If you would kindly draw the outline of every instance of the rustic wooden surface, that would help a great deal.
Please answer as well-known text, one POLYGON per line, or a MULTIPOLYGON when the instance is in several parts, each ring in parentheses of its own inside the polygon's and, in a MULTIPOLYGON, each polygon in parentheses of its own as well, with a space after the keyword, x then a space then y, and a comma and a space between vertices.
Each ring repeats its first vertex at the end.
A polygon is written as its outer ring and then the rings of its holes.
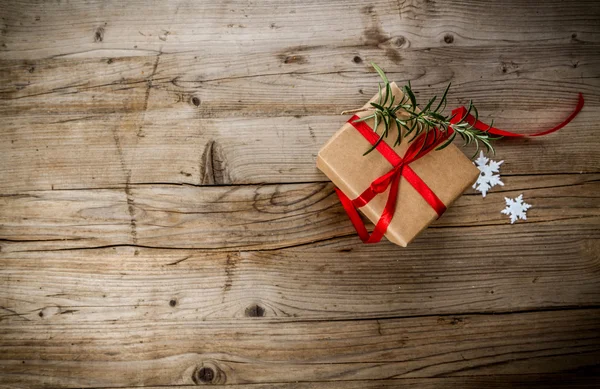
POLYGON ((368 2, 328 1, 51 1, 1 0, 0 17, 0 387, 177 388, 207 384, 248 389, 470 388, 597 387, 600 383, 600 9, 598 1, 374 1, 368 2), (483 117, 505 127, 526 131, 546 127, 565 116, 583 91, 587 106, 566 130, 543 139, 503 140, 498 146, 505 186, 483 198, 470 190, 406 250, 387 243, 366 247, 358 241, 325 176, 314 168, 317 150, 345 120, 337 112, 360 105, 373 94, 377 77, 367 63, 378 62, 398 83, 410 79, 424 99, 453 82, 450 107, 475 99, 483 117), (534 205, 525 221, 511 226, 500 212, 504 197, 522 194, 534 205))

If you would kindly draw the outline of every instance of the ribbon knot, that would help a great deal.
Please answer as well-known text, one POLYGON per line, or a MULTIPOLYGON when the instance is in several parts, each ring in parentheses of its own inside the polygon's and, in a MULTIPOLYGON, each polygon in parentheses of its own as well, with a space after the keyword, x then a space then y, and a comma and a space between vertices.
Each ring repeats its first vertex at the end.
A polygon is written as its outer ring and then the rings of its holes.
POLYGON ((380 177, 376 179, 371 183, 370 188, 375 194, 379 194, 385 192, 389 186, 396 176, 401 176, 403 172, 403 169, 406 164, 404 160, 395 166, 387 173, 380 177))
POLYGON ((404 158, 400 157, 386 142, 378 142, 379 136, 364 122, 355 122, 360 118, 354 115, 348 122, 355 127, 367 141, 373 145, 377 144, 376 150, 389 162, 392 167, 388 172, 374 180, 364 192, 354 200, 350 200, 343 192, 336 188, 336 192, 359 235, 364 243, 375 243, 381 240, 387 229, 395 212, 395 211, 401 177, 405 178, 441 217, 446 208, 443 203, 412 169, 409 165, 426 154, 447 138, 437 133, 435 137, 434 134, 421 136, 411 143, 405 154, 404 158), (372 234, 368 233, 356 209, 367 204, 377 195, 386 191, 389 186, 390 190, 383 212, 372 234))

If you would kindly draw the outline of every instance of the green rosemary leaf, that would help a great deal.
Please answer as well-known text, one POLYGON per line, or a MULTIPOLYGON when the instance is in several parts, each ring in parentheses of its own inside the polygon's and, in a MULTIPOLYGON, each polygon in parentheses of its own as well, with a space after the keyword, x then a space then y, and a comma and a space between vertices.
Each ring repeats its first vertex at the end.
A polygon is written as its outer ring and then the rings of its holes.
POLYGON ((358 123, 363 122, 370 119, 374 118, 376 115, 377 114, 372 114, 355 120, 354 119, 353 123, 358 123))
POLYGON ((416 122, 416 126, 415 128, 414 135, 408 141, 408 143, 410 143, 416 139, 420 134, 422 131, 422 123, 418 122, 416 122))
POLYGON ((387 84, 389 84, 389 82, 387 77, 382 69, 376 64, 372 62, 370 63, 377 72, 383 81, 387 84))
POLYGON ((389 132, 390 124, 389 117, 387 116, 383 116, 382 119, 384 123, 384 136, 387 137, 389 132))
POLYGON ((425 137, 424 141, 419 150, 417 154, 418 155, 422 152, 425 147, 426 144, 428 144, 428 142, 430 135, 433 132, 427 131, 424 136, 426 136, 425 137))
POLYGON ((384 111, 386 109, 383 106, 383 105, 376 103, 372 102, 369 104, 376 108, 380 111, 384 111))
POLYGON ((472 157, 470 158, 473 159, 477 156, 477 155, 479 151, 479 142, 475 142, 476 148, 476 149, 472 157))
POLYGON ((386 83, 385 88, 386 94, 383 103, 380 105, 385 106, 389 98, 390 100, 392 95, 391 91, 391 88, 389 83, 386 83))
POLYGON ((481 142, 485 145, 487 152, 493 151, 493 148, 491 144, 490 144, 488 139, 481 139, 481 142))
POLYGON ((468 117, 470 113, 473 109, 474 107, 471 100, 470 99, 469 104, 467 111, 464 116, 461 120, 461 122, 467 118, 465 117, 468 117))
POLYGON ((435 123, 424 117, 423 120, 425 124, 426 124, 428 128, 431 127, 435 127, 435 123))
POLYGON ((379 144, 383 139, 384 135, 382 134, 378 139, 375 144, 372 145, 369 149, 369 150, 364 153, 363 156, 365 156, 374 150, 379 144))
POLYGON ((438 113, 434 112, 430 112, 429 115, 430 116, 434 119, 438 120, 440 123, 445 125, 447 123, 445 123, 447 118, 444 116, 438 113))
POLYGON ((445 102, 447 97, 447 94, 450 88, 451 84, 452 83, 449 83, 446 88, 438 105, 434 110, 435 113, 437 113, 445 102))
POLYGON ((410 81, 407 83, 409 84, 404 87, 405 92, 408 96, 410 100, 412 107, 415 108, 417 107, 416 98, 410 86, 410 81))
POLYGON ((492 119, 490 124, 486 130, 483 132, 486 132, 487 133, 492 127, 493 129, 494 119, 492 119))
POLYGON ((400 144, 402 139, 402 127, 406 127, 405 123, 404 123, 400 120, 397 118, 395 118, 395 120, 397 128, 397 138, 395 143, 394 146, 396 146, 400 144))
POLYGON ((413 120, 413 124, 412 125, 405 134, 404 137, 406 137, 415 130, 415 129, 417 125, 417 121, 413 120))
POLYGON ((410 115, 413 118, 411 119, 415 119, 421 116, 423 114, 420 112, 408 111, 407 109, 406 113, 410 115))
MULTIPOLYGON (((403 96, 398 103, 393 95, 389 80, 381 68, 375 64, 372 64, 382 80, 384 84, 378 83, 378 102, 371 102, 368 107, 349 111, 353 112, 370 111, 368 115, 354 122, 362 122, 374 118, 375 132, 379 123, 383 122, 382 131, 376 145, 384 138, 388 136, 393 122, 398 129, 395 145, 399 145, 403 138, 408 138, 409 143, 422 136, 427 140, 437 141, 438 137, 453 131, 438 149, 446 148, 459 135, 466 146, 474 142, 476 151, 481 149, 480 145, 485 146, 487 151, 494 152, 491 142, 499 138, 491 136, 488 132, 492 127, 493 123, 484 131, 478 130, 467 121, 467 117, 473 113, 473 117, 478 120, 479 113, 471 100, 464 115, 456 120, 456 115, 446 116, 442 113, 446 107, 448 94, 451 84, 447 85, 439 102, 436 96, 432 97, 421 111, 419 110, 416 98, 411 85, 410 81, 402 88, 403 96), (434 110, 432 106, 436 101, 438 102, 434 110)), ((377 146, 373 146, 365 155, 372 151, 377 146)))
POLYGON ((455 131, 453 134, 448 137, 448 138, 443 144, 436 148, 436 150, 441 150, 445 148, 451 144, 456 136, 457 133, 455 131))
POLYGON ((431 106, 435 101, 438 98, 435 95, 431 100, 430 99, 426 107, 421 111, 425 113, 429 112, 429 110, 431 106))

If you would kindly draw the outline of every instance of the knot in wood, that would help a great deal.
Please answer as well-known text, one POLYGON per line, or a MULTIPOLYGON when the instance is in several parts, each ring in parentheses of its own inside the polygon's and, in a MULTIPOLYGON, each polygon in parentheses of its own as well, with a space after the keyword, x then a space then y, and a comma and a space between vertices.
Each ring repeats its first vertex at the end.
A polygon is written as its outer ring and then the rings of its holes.
POLYGON ((403 36, 399 36, 395 38, 393 42, 396 47, 400 47, 404 46, 406 42, 406 38, 403 36))
POLYGON ((205 383, 212 382, 215 376, 214 370, 212 368, 208 367, 201 367, 197 372, 197 374, 198 380, 205 383))
POLYGON ((221 385, 226 383, 226 379, 225 374, 220 368, 213 363, 209 361, 204 363, 193 372, 192 379, 195 384, 199 385, 204 384, 219 384, 221 385))
POLYGON ((245 311, 245 315, 248 317, 263 317, 265 314, 265 309, 262 307, 256 304, 252 304, 251 306, 247 307, 245 311))

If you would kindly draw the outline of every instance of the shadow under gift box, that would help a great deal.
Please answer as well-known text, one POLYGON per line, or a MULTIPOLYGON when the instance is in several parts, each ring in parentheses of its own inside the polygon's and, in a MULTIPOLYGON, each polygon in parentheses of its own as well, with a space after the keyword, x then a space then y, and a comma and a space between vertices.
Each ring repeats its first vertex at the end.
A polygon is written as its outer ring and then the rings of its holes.
MULTIPOLYGON (((349 123, 345 123, 318 152, 317 166, 333 183, 351 199, 357 198, 374 180, 390 171, 393 167, 376 149, 365 156, 362 156, 372 145, 349 123)), ((466 156, 455 145, 451 144, 444 149, 432 151, 409 165, 447 207, 475 182, 480 172, 466 156)), ((401 177, 395 213, 385 235, 388 240, 403 247, 409 243, 432 222, 438 218, 437 213, 405 179, 401 177)), ((384 209, 389 193, 389 188, 359 209, 372 223, 377 223, 384 209)), ((408 140, 412 135, 404 139, 400 145, 393 147, 398 130, 395 124, 390 127, 388 137, 383 140, 402 158, 408 147, 408 140)), ((397 103, 405 96, 395 83, 391 83, 391 89, 397 103)), ((363 107, 370 107, 369 102, 376 102, 378 98, 377 94, 363 107)), ((357 113, 359 117, 367 116, 373 111, 357 113)), ((372 128, 375 120, 371 119, 365 122, 372 128)), ((377 128, 380 135, 384 129, 381 122, 377 128)))

